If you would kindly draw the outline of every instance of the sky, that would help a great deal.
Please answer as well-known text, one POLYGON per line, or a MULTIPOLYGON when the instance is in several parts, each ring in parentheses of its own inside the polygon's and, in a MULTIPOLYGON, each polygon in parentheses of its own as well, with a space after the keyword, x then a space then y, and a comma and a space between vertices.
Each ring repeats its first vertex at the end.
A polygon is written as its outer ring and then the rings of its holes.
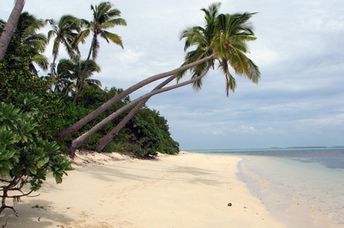
MULTIPOLYGON (((236 76, 238 88, 227 97, 225 91, 225 80, 221 72, 214 70, 207 75, 201 90, 196 91, 190 86, 155 96, 148 102, 148 106, 157 110, 167 119, 174 139, 179 142, 182 149, 248 148, 259 147, 313 146, 329 146, 344 145, 344 0, 255 0, 222 0, 221 12, 227 13, 246 12, 258 12, 251 20, 258 40, 249 43, 250 49, 250 58, 259 66, 262 73, 260 81, 257 85, 242 77, 236 76)), ((180 31, 189 27, 203 24, 203 14, 199 9, 204 8, 215 1, 203 0, 167 0, 163 1, 153 0, 132 1, 128 0, 112 0, 114 7, 118 8, 127 22, 128 27, 118 27, 113 30, 123 38, 124 50, 117 46, 101 42, 98 60, 103 71, 93 76, 101 81, 104 87, 116 87, 125 88, 149 76, 176 68, 184 61, 183 42, 179 40, 180 31)), ((101 1, 79 0, 27 0, 25 10, 41 18, 58 18, 65 14, 72 14, 82 18, 91 19, 90 5, 101 1)), ((0 17, 6 20, 13 6, 12 0, 0 1, 0 17)), ((153 86, 147 86, 132 96, 136 97, 150 90, 153 86)), ((80 48, 84 57, 87 53, 89 42, 80 48)), ((51 59, 51 46, 46 53, 51 59)), ((67 56, 63 50, 60 57, 67 56)))

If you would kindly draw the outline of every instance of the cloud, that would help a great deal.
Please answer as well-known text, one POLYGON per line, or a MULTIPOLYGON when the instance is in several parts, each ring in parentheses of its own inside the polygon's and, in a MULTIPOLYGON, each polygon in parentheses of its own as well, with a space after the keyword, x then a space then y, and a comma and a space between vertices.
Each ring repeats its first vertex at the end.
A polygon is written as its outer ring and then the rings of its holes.
MULTIPOLYGON (((343 144, 344 126, 344 100, 343 83, 344 61, 342 39, 344 32, 344 2, 340 0, 295 0, 283 1, 263 0, 255 1, 245 0, 239 1, 222 1, 222 12, 258 12, 252 19, 258 39, 250 44, 250 56, 260 67, 262 74, 261 82, 256 85, 241 77, 237 77, 238 89, 227 98, 225 94, 224 76, 216 70, 207 75, 202 90, 196 92, 190 86, 155 96, 147 104, 158 110, 167 118, 173 135, 181 144, 182 148, 223 148, 313 145, 336 145, 343 144)), ((125 46, 124 50, 117 46, 101 42, 98 60, 103 72, 95 76, 106 86, 113 86, 125 88, 149 76, 179 67, 183 60, 183 42, 179 40, 179 34, 185 28, 202 23, 203 17, 200 8, 206 7, 213 1, 193 0, 188 1, 174 0, 163 1, 151 0, 133 1, 118 0, 112 2, 122 11, 122 15, 127 21, 128 27, 118 27, 113 30, 122 37, 125 46)), ((26 3, 26 9, 43 18, 59 18, 62 14, 70 13, 80 17, 91 18, 89 6, 100 1, 32 0, 26 3)), ((7 17, 13 5, 13 1, 0 1, 0 12, 3 18, 7 17)), ((135 97, 150 90, 153 86, 149 86, 134 94, 135 97)), ((82 53, 87 53, 89 43, 81 47, 82 53)), ((66 56, 63 50, 60 55, 66 56)))

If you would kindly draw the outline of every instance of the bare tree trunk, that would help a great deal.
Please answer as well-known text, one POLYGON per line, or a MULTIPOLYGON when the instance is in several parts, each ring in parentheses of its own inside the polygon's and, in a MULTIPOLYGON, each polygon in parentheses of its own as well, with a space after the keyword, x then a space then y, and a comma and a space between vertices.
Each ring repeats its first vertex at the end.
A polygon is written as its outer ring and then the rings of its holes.
POLYGON ((200 79, 205 76, 207 71, 204 71, 201 75, 190 80, 171 86, 170 86, 156 90, 154 90, 136 99, 125 105, 116 111, 105 118, 88 131, 83 134, 74 140, 73 140, 69 150, 70 155, 73 159, 75 155, 75 150, 81 146, 85 141, 95 133, 101 129, 107 124, 111 121, 129 108, 141 101, 149 98, 154 95, 172 90, 192 83, 200 79))
MULTIPOLYGON (((142 100, 125 116, 116 127, 112 129, 109 133, 100 139, 98 143, 97 151, 102 151, 105 147, 118 133, 132 118, 145 104, 149 99, 150 98, 145 98, 147 99, 142 100)), ((152 91, 157 90, 162 88, 176 78, 176 76, 171 76, 171 77, 167 79, 154 88, 152 91)))
POLYGON ((94 111, 87 115, 71 126, 67 129, 63 131, 59 134, 59 138, 64 138, 76 131, 82 128, 82 127, 107 110, 122 99, 124 98, 133 92, 146 85, 157 80, 179 73, 181 71, 186 70, 192 67, 207 61, 215 57, 214 53, 213 55, 206 57, 192 63, 183 66, 173 70, 159 74, 149 77, 123 91, 123 92, 115 96, 106 102, 104 103, 94 111))
POLYGON ((13 34, 17 26, 20 16, 25 4, 25 0, 16 0, 15 6, 14 7, 10 15, 2 33, 0 39, 0 60, 4 60, 2 59, 4 58, 9 44, 13 34))

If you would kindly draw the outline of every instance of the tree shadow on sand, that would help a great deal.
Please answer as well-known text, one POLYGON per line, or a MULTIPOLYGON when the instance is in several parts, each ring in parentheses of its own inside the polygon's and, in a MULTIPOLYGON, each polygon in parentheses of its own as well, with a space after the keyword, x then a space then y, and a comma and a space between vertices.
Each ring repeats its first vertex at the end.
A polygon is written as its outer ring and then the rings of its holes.
POLYGON ((226 184, 230 181, 224 181, 222 178, 218 179, 208 175, 214 175, 214 173, 210 171, 193 167, 189 167, 179 166, 175 168, 161 169, 155 169, 155 170, 145 167, 139 167, 111 166, 100 166, 98 167, 93 167, 88 169, 82 170, 95 178, 100 179, 104 181, 111 182, 115 182, 119 179, 128 179, 136 181, 157 181, 188 182, 194 184, 199 184, 199 183, 207 185, 226 184), (173 173, 185 173, 190 174, 190 177, 183 178, 175 177, 168 175, 164 175, 164 173, 170 174, 173 173), (149 174, 145 176, 145 171, 156 171, 157 175, 153 177, 149 174), (143 171, 134 174, 130 170, 143 171))
POLYGON ((60 227, 71 227, 67 225, 72 222, 72 219, 62 213, 57 211, 52 207, 51 202, 39 199, 35 199, 28 202, 20 202, 16 205, 16 209, 18 213, 18 218, 10 210, 4 211, 3 215, 1 215, 0 220, 0 228, 7 222, 6 228, 16 227, 17 228, 42 228, 51 227, 55 224, 64 224, 60 227))

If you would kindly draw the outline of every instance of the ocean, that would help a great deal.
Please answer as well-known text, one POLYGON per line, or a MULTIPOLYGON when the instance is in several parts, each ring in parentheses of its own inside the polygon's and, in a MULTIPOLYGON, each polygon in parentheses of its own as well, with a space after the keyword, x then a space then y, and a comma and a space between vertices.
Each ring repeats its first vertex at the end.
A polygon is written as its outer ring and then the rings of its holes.
POLYGON ((271 148, 269 149, 251 149, 229 150, 192 150, 198 152, 224 154, 231 155, 239 155, 242 159, 238 166, 238 177, 246 184, 253 195, 257 197, 276 218, 283 222, 289 227, 297 228, 310 227, 344 227, 344 148, 271 148))

